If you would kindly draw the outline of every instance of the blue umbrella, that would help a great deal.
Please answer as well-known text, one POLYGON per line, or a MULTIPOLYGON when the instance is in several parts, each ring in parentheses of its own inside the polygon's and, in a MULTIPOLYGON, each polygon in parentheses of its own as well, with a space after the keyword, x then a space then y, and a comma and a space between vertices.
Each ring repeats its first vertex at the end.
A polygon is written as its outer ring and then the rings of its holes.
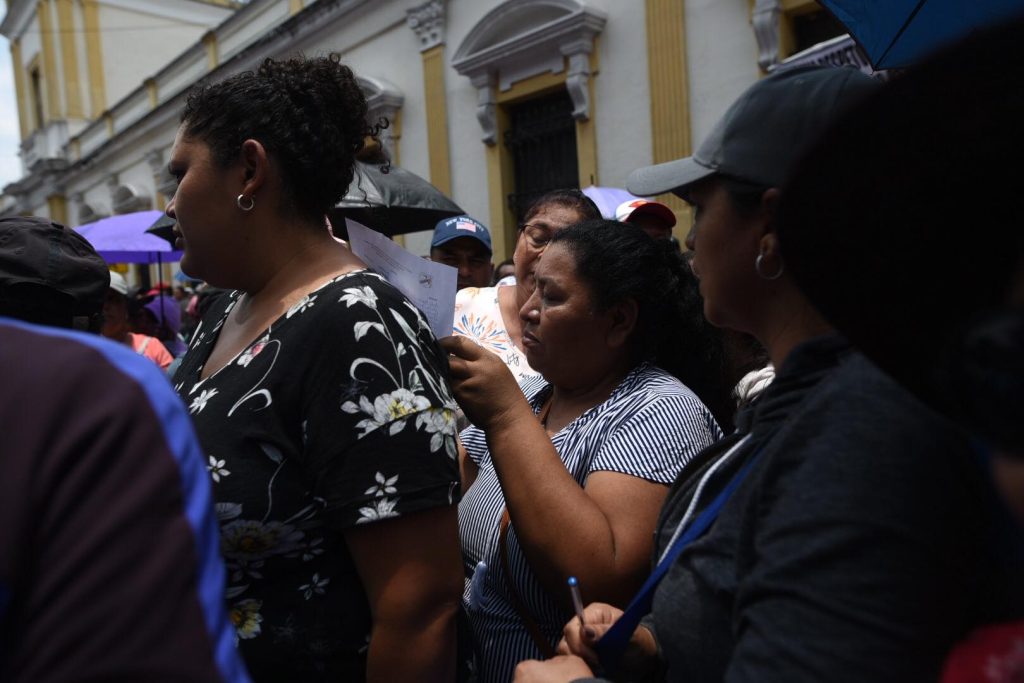
POLYGON ((908 67, 932 51, 965 36, 972 31, 1021 15, 1024 11, 1024 0, 819 0, 847 29, 865 52, 876 70, 908 67))

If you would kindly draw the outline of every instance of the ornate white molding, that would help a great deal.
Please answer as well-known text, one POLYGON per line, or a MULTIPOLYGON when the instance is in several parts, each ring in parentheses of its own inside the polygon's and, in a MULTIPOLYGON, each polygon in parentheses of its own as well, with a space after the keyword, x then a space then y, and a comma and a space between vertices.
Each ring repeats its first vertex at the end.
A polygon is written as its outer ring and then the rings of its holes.
POLYGON ((497 130, 495 80, 492 74, 484 73, 478 75, 471 79, 471 84, 477 88, 478 98, 476 116, 483 132, 482 141, 489 146, 497 143, 497 130))
POLYGON ((445 9, 443 0, 430 0, 422 5, 407 10, 407 24, 415 33, 419 41, 421 52, 445 43, 445 9))
POLYGON ((77 214, 76 225, 82 225, 93 222, 110 215, 108 211, 103 207, 98 205, 94 206, 85 201, 84 193, 80 192, 76 192, 70 196, 70 200, 73 206, 77 206, 77 214))
POLYGON ((139 188, 130 184, 116 186, 111 194, 113 210, 115 214, 120 214, 152 209, 152 198, 139 188))
POLYGON ((155 189, 166 198, 169 199, 174 195, 177 189, 177 183, 173 176, 171 176, 164 161, 164 154, 162 149, 155 149, 145 153, 145 159, 149 166, 153 177, 155 189))
POLYGON ((591 75, 589 59, 595 36, 601 32, 606 22, 605 14, 574 0, 507 0, 487 14, 471 29, 453 57, 452 65, 458 73, 467 77, 478 91, 477 117, 483 130, 483 141, 490 145, 496 144, 495 89, 506 91, 516 82, 544 72, 557 73, 565 71, 567 60, 566 87, 574 105, 573 116, 578 120, 588 120, 590 113, 589 80, 591 75))
POLYGON ((752 14, 752 22, 758 47, 758 63, 762 70, 768 70, 779 61, 780 37, 780 18, 782 9, 780 0, 756 0, 752 14))
POLYGON ((164 169, 163 152, 161 149, 154 149, 145 153, 145 160, 149 166, 152 173, 155 175, 159 174, 164 169))
POLYGON ((589 44, 585 52, 581 50, 567 54, 569 61, 569 69, 566 81, 566 86, 574 106, 572 114, 575 119, 584 121, 588 119, 590 107, 589 88, 590 69, 589 56, 591 46, 589 44))
POLYGON ((31 21, 36 15, 38 4, 31 0, 9 0, 6 4, 6 11, 0 23, 0 34, 12 41, 21 38, 31 21))
POLYGON ((77 225, 84 225, 95 221, 106 216, 99 215, 90 205, 83 203, 79 206, 78 212, 77 225))

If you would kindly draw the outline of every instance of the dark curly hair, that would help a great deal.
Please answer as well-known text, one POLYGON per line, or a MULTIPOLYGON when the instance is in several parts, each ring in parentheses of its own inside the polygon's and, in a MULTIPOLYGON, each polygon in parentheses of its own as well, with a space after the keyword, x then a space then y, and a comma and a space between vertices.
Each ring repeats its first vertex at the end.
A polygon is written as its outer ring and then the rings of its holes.
POLYGON ((250 137, 260 142, 279 169, 288 208, 308 221, 321 223, 323 217, 344 195, 352 180, 354 162, 367 137, 374 138, 385 124, 368 125, 366 100, 351 69, 341 63, 337 54, 326 57, 312 58, 301 57, 278 61, 268 58, 254 71, 246 71, 216 83, 199 85, 189 92, 181 121, 186 135, 204 142, 210 147, 215 162, 224 168, 238 161, 242 143, 250 137))
POLYGON ((678 378, 700 398, 723 427, 731 425, 735 407, 725 370, 726 364, 721 335, 705 319, 697 280, 683 256, 668 240, 654 240, 637 226, 609 220, 592 220, 579 223, 554 233, 549 244, 563 243, 573 256, 578 276, 588 284, 595 309, 601 311, 629 299, 635 301, 638 311, 633 347, 636 362, 650 361, 678 378))

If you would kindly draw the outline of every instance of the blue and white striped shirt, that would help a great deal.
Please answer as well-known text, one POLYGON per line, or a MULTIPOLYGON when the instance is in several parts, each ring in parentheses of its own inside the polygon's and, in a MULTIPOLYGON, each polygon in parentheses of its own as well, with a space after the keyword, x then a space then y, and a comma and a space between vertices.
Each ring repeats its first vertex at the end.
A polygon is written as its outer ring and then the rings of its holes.
MULTIPOLYGON (((631 371, 605 402, 586 411, 551 438, 566 467, 579 485, 585 487, 590 473, 609 470, 669 486, 689 459, 723 435, 708 409, 688 388, 662 369, 644 362, 631 371)), ((505 503, 483 431, 473 426, 460 433, 469 457, 480 467, 477 478, 459 505, 460 531, 467 579, 464 600, 480 653, 480 682, 485 683, 510 681, 516 662, 541 656, 513 607, 502 568, 498 545, 500 522, 505 503), (472 576, 481 559, 488 566, 485 575, 472 576), (470 602, 471 592, 480 599, 470 602)), ((553 646, 558 642, 564 625, 572 616, 550 597, 530 570, 512 524, 507 535, 508 560, 516 593, 553 646)), ((526 379, 520 384, 535 413, 539 411, 552 389, 542 377, 526 379)))

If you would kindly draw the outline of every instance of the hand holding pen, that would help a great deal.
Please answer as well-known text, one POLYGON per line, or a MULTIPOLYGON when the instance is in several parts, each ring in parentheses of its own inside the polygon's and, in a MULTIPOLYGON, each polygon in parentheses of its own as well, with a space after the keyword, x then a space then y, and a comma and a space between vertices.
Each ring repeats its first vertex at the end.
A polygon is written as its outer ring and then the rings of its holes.
POLYGON ((575 576, 568 577, 568 584, 573 605, 576 615, 579 619, 581 631, 585 626, 585 620, 583 604, 577 580, 575 576))
POLYGON ((581 598, 577 609, 576 600, 579 595, 578 581, 574 590, 570 583, 570 595, 573 599, 576 617, 567 623, 563 630, 563 638, 560 642, 557 649, 558 654, 572 654, 583 658, 595 672, 599 667, 598 657, 593 647, 595 642, 605 633, 622 613, 622 611, 610 605, 602 603, 592 603, 584 607, 581 598))

